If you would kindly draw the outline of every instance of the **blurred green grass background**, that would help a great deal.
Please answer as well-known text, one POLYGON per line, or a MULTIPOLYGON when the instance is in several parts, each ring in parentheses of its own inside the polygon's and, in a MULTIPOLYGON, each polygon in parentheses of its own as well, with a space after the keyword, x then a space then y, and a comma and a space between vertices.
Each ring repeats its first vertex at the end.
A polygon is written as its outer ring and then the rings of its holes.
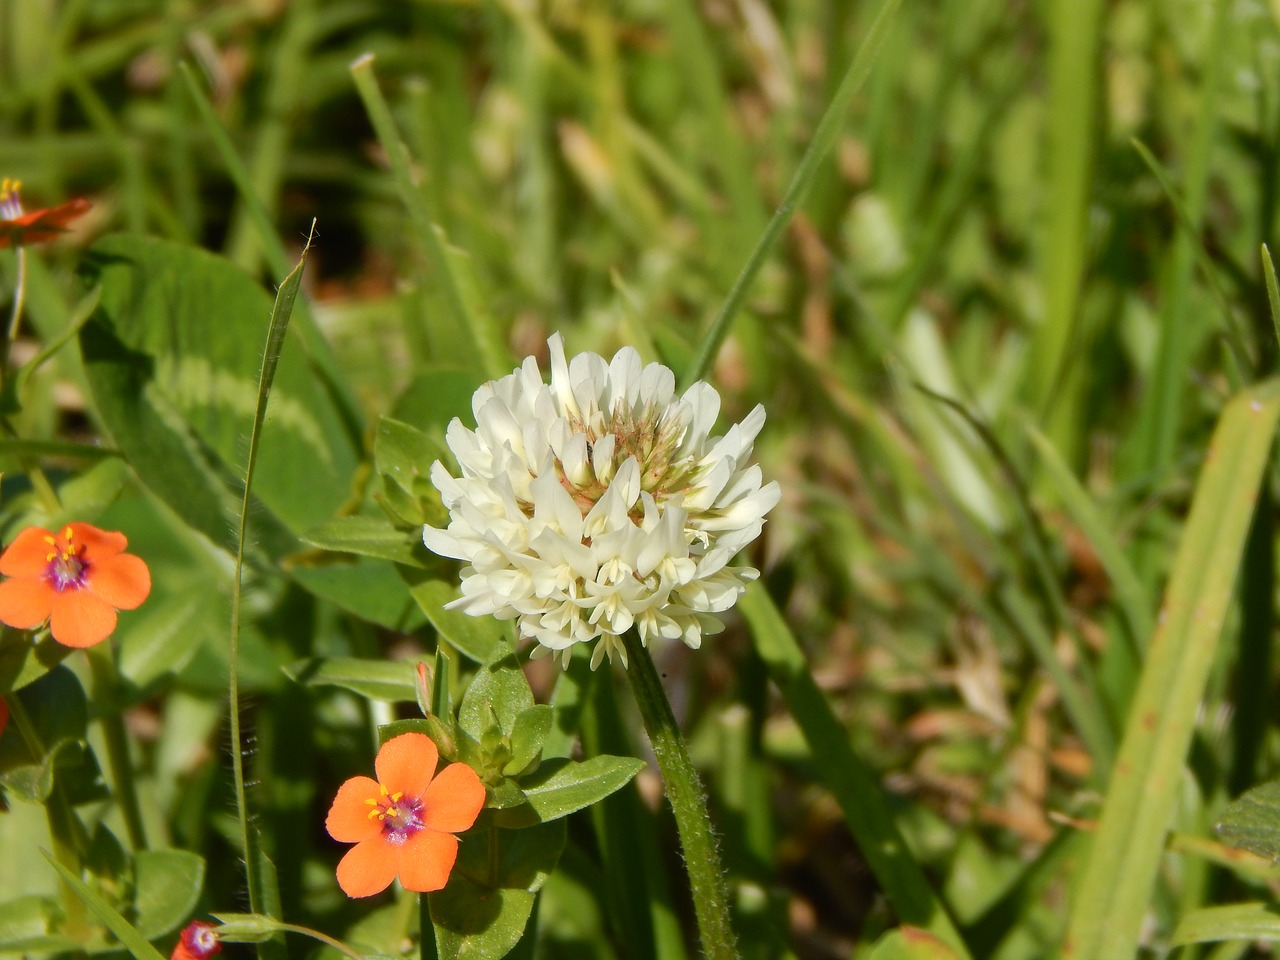
MULTIPOLYGON (((880 777, 910 842, 979 957, 1040 957, 1057 948, 1089 824, 1096 819, 1210 433, 1229 393, 1275 372, 1277 352, 1259 249, 1274 238, 1280 168, 1280 6, 1261 2, 905 0, 835 147, 755 283, 711 374, 732 420, 762 401, 770 418, 758 447, 766 474, 785 488, 755 559, 857 753, 880 777)), ((634 346, 683 370, 785 191, 821 115, 881 4, 835 0, 290 1, 0 0, 0 174, 20 178, 30 207, 84 194, 96 203, 71 238, 32 264, 29 318, 36 335, 53 336, 79 294, 69 275, 83 243, 121 228, 217 249, 266 282, 279 282, 316 217, 319 232, 306 279, 314 315, 368 418, 389 411, 420 370, 460 362, 500 373, 561 329, 573 350, 634 346), (457 253, 468 309, 483 314, 501 342, 484 358, 456 321, 437 267, 412 225, 348 69, 365 52, 393 109, 427 213, 457 253), (284 248, 266 242, 181 71, 184 62, 221 124, 284 248)), ((696 654, 666 650, 664 662, 720 812, 730 867, 764 903, 759 955, 848 956, 892 921, 813 758, 740 625, 696 654)), ((1254 866, 1223 869, 1207 830, 1227 799, 1275 773, 1273 476, 1268 471, 1249 538, 1239 606, 1230 611, 1199 717, 1169 857, 1151 907, 1157 946, 1184 912, 1259 884, 1254 866)), ((74 358, 34 375, 17 427, 25 438, 74 441, 100 433, 74 358)), ((586 909, 589 870, 571 855, 544 911, 548 930, 626 923, 586 909)), ((582 956, 609 955, 605 934, 586 929, 582 956)))

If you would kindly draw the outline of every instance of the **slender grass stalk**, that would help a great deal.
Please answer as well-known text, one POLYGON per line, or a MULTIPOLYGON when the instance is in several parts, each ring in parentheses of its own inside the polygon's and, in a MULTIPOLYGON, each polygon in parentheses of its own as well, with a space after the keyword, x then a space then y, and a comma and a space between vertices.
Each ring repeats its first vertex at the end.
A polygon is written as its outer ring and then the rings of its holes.
POLYGON ((1243 553, 1258 486, 1264 475, 1280 412, 1280 380, 1272 380, 1237 395, 1226 407, 1215 431, 1196 490, 1165 595, 1157 631, 1149 649, 1090 852, 1077 881, 1064 955, 1071 958, 1133 957, 1177 800, 1184 764, 1243 553))
POLYGON ((832 150, 841 132, 848 107, 868 76, 901 0, 887 0, 876 17, 821 119, 779 206, 769 221, 711 326, 703 336, 694 361, 685 372, 682 384, 686 388, 706 375, 724 341, 750 287, 806 193, 819 167, 832 150))
POLYGON ((445 302, 454 322, 461 325, 471 336, 477 358, 487 376, 498 377, 509 371, 511 366, 501 338, 480 312, 471 309, 464 296, 460 281, 453 268, 445 241, 432 220, 426 200, 413 181, 408 153, 398 133, 393 116, 373 73, 373 54, 366 54, 351 63, 350 72, 377 136, 387 156, 399 191, 443 293, 445 302))
POLYGON ((627 674, 646 730, 654 750, 676 821, 686 868, 690 882, 702 949, 708 960, 736 960, 738 953, 730 921, 729 904, 724 875, 707 808, 706 797, 685 745, 651 656, 634 631, 629 631, 624 639, 629 666, 627 674))
POLYGON ((116 799, 124 819, 130 843, 134 851, 146 850, 148 846, 129 754, 128 739, 118 700, 118 668, 113 645, 103 642, 87 650, 94 686, 94 700, 105 710, 99 718, 106 741, 108 757, 116 799))
POLYGON ((816 684, 805 657, 781 613, 760 584, 752 584, 738 604, 751 626, 753 642, 803 733, 823 773, 823 785, 832 792, 863 855, 897 915, 904 924, 921 927, 946 943, 958 958, 969 958, 969 951, 940 899, 936 895, 912 854, 874 774, 851 749, 847 731, 816 684))
MULTIPOLYGON (((278 290, 273 310, 259 378, 259 388, 245 471, 244 491, 236 540, 237 545, 232 583, 230 640, 229 705, 234 783, 241 840, 246 861, 250 904, 252 912, 272 915, 270 905, 278 902, 278 892, 272 889, 274 874, 250 825, 245 787, 238 672, 242 586, 245 546, 247 539, 253 475, 271 387, 314 232, 314 225, 297 265, 278 290)), ((279 945, 259 944, 259 956, 277 953, 279 945)))

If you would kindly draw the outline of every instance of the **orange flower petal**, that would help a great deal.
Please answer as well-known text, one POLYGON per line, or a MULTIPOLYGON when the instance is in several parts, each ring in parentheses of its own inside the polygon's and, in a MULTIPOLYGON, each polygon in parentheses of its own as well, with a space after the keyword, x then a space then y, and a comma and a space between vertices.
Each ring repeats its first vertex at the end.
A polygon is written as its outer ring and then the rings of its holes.
POLYGON ((427 830, 454 833, 468 829, 473 825, 485 801, 485 789, 479 777, 471 767, 463 763, 452 763, 445 767, 429 786, 423 796, 423 823, 427 830))
POLYGON ((63 527, 57 532, 61 539, 69 529, 71 536, 65 541, 70 545, 84 549, 83 557, 87 563, 94 564, 121 553, 126 549, 128 541, 124 534, 114 531, 106 531, 86 523, 74 522, 63 527))
POLYGON ((145 562, 132 554, 118 554, 90 564, 85 586, 88 590, 117 609, 132 610, 139 606, 148 596, 151 588, 151 580, 149 570, 145 562))
POLYGON ((50 629, 55 640, 66 646, 81 648, 93 646, 105 639, 116 628, 117 618, 115 609, 108 603, 84 589, 68 589, 61 592, 54 591, 50 629))
POLYGON ((445 886, 457 856, 459 842, 453 835, 424 829, 410 836, 401 846, 391 848, 396 852, 398 877, 405 889, 416 892, 429 892, 439 890, 445 886))
POLYGON ((0 622, 19 629, 34 629, 49 619, 57 593, 49 583, 43 579, 19 578, 0 582, 0 622))
POLYGON ((66 232, 68 224, 88 211, 92 205, 86 198, 76 198, 54 207, 35 210, 10 220, 0 220, 0 249, 14 244, 38 243, 52 239, 66 232))
POLYGON ((32 526, 22 530, 0 557, 0 573, 13 577, 36 577, 43 576, 47 568, 49 553, 56 549, 46 539, 53 536, 48 530, 32 526))
POLYGON ((413 798, 421 798, 435 774, 439 750, 430 738, 420 733, 407 733, 395 737, 383 744, 376 757, 375 765, 379 782, 393 794, 399 792, 413 798))
POLYGON ((359 776, 347 780, 338 790, 326 820, 326 829, 335 840, 348 843, 356 843, 378 837, 382 831, 382 823, 376 819, 370 819, 369 812, 375 808, 364 801, 379 798, 379 787, 377 782, 367 777, 359 776))
POLYGON ((395 848, 381 840, 364 840, 351 848, 339 863, 336 872, 338 884, 347 896, 357 898, 372 896, 385 890, 396 876, 396 863, 395 848))

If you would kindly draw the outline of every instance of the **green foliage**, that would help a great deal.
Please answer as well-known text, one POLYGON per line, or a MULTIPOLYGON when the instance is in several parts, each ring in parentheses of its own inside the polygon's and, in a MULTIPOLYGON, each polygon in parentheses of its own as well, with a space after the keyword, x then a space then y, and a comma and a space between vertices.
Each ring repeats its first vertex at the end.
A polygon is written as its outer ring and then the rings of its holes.
POLYGON ((23 0, 0 28, 0 176, 23 179, 27 210, 84 194, 94 207, 57 240, 16 251, 0 226, 0 535, 79 520, 123 532, 152 571, 153 593, 90 658, 37 630, 0 633, 0 852, 21 871, 0 869, 0 954, 167 956, 179 926, 212 910, 227 942, 258 943, 265 956, 684 958, 694 941, 675 829, 618 672, 531 662, 509 623, 445 608, 458 598, 458 565, 425 550, 421 528, 450 522, 430 475, 454 418, 473 427, 472 392, 563 332, 571 353, 627 345, 721 391, 726 423, 762 402, 769 413, 756 452, 785 495, 745 559, 764 574, 697 653, 655 641, 650 651, 709 793, 743 958, 1155 956, 1182 945, 1231 941, 1217 957, 1276 937, 1273 860, 1280 856, 1275 688, 1275 422, 1280 294, 1271 260, 1280 206, 1280 17, 1274 5, 1156 0, 737 3, 61 3, 23 0), (370 774, 377 741, 416 729, 483 776, 487 799, 444 891, 346 902, 333 882, 342 847, 324 835, 324 811, 345 778, 370 774), (315 218, 305 278, 295 265, 315 218))

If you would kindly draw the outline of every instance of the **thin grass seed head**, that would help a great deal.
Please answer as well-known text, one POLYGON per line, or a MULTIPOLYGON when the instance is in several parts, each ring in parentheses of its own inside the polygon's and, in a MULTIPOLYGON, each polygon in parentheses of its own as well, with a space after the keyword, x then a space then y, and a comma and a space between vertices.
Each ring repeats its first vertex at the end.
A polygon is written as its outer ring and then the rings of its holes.
POLYGON ((566 359, 562 337, 550 337, 551 378, 548 385, 532 356, 510 375, 483 385, 473 394, 474 432, 454 419, 445 437, 461 468, 457 478, 436 461, 430 476, 451 516, 447 530, 424 526, 424 544, 438 555, 463 560, 461 597, 447 606, 469 614, 517 620, 521 634, 538 642, 533 656, 557 655, 566 666, 577 643, 594 643, 591 667, 616 653, 626 666, 622 636, 633 627, 646 645, 651 638, 679 639, 693 649, 724 625, 717 615, 730 608, 759 571, 729 562, 761 532, 765 514, 779 501, 778 483, 762 484, 761 468, 751 462, 752 445, 766 418, 761 405, 721 437, 709 436, 720 410, 720 395, 703 381, 676 397, 674 372, 659 363, 644 365, 635 349, 625 346, 609 361, 591 352, 566 359))

